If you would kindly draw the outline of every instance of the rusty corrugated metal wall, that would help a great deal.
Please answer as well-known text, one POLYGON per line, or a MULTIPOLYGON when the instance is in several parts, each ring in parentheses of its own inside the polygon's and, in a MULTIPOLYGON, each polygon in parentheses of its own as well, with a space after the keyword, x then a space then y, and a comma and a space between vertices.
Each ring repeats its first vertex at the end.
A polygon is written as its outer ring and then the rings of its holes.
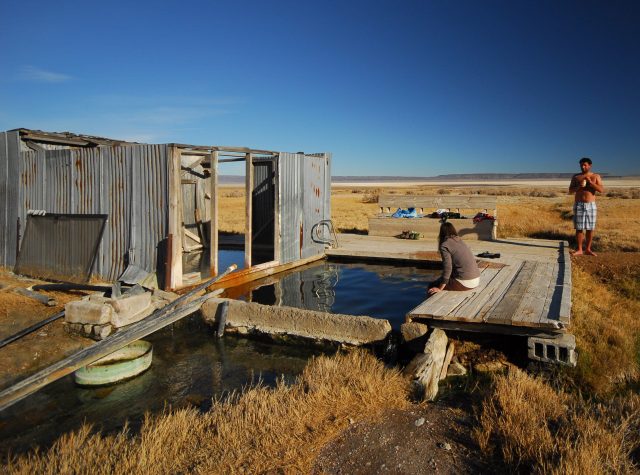
POLYGON ((93 273, 106 281, 115 281, 128 265, 134 265, 150 272, 155 272, 157 267, 158 247, 168 232, 168 170, 166 145, 128 145, 122 146, 81 149, 56 150, 41 152, 22 152, 20 163, 20 187, 18 211, 20 222, 24 223, 28 209, 41 209, 47 212, 105 214, 109 216, 93 273))
MULTIPOLYGON (((280 196, 280 221, 281 263, 285 263, 319 254, 323 252, 325 245, 317 240, 314 236, 316 225, 322 221, 330 219, 330 164, 331 158, 330 154, 319 154, 309 155, 286 153, 280 153, 278 160, 278 177, 280 196)), ((321 235, 324 239, 328 238, 326 227, 321 226, 321 235)))
POLYGON ((18 196, 20 184, 19 177, 19 161, 20 139, 18 131, 0 132, 0 224, 2 231, 0 246, 0 267, 14 267, 16 258, 18 226, 18 196))

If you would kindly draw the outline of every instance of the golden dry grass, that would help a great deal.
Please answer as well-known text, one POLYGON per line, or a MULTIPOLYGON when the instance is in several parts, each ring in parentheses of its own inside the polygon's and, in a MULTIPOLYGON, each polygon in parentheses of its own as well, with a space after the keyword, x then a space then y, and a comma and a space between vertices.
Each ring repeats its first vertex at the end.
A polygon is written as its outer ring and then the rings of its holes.
POLYGON ((4 468, 4 473, 27 474, 38 473, 49 474, 68 473, 123 474, 136 473, 155 474, 193 472, 216 473, 263 473, 267 472, 308 473, 319 449, 349 425, 349 421, 375 420, 383 410, 408 406, 408 383, 398 372, 385 368, 382 363, 363 350, 330 357, 320 357, 312 360, 293 385, 278 384, 277 388, 254 387, 214 405, 209 412, 202 414, 194 409, 183 409, 147 418, 138 434, 130 434, 126 431, 110 436, 96 435, 87 427, 60 437, 48 451, 22 456, 4 468))
POLYGON ((576 336, 579 353, 578 364, 574 376, 578 384, 598 394, 604 394, 611 391, 617 384, 639 379, 638 367, 640 355, 640 300, 622 295, 615 290, 615 286, 605 285, 578 266, 574 266, 572 274, 573 278, 572 309, 572 330, 576 336))
POLYGON ((628 455, 638 447, 638 432, 640 421, 640 396, 634 394, 622 399, 617 399, 606 405, 590 403, 578 397, 555 391, 542 381, 515 369, 509 375, 497 377, 489 396, 483 403, 479 426, 475 431, 481 449, 502 459, 510 470, 524 472, 566 474, 601 473, 630 473, 634 468, 628 455))

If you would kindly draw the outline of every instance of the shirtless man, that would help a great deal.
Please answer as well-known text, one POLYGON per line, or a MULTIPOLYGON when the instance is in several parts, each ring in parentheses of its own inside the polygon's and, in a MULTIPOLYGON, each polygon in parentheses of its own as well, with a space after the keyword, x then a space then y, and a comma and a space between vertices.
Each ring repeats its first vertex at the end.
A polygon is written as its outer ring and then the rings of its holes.
POLYGON ((595 227, 597 214, 596 199, 596 192, 602 193, 604 189, 600 175, 591 172, 592 163, 591 159, 585 157, 579 161, 582 172, 573 176, 569 188, 569 194, 575 194, 575 199, 573 208, 574 216, 573 220, 576 233, 577 249, 572 255, 596 255, 591 248, 593 237, 593 231, 595 227), (586 245, 583 252, 584 236, 586 230, 586 245))

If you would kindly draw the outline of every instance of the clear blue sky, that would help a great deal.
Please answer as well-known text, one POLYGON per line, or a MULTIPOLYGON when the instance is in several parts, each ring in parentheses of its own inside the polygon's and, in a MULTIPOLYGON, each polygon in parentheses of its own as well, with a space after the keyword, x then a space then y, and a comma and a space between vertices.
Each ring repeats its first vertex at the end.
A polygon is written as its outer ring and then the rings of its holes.
POLYGON ((594 170, 616 174, 640 174, 640 2, 634 1, 356 1, 133 1, 23 2, 4 0, 0 7, 0 130, 22 127, 52 131, 68 131, 155 143, 175 142, 208 145, 234 145, 286 151, 333 152, 333 175, 392 175, 427 176, 449 173, 498 172, 570 172, 578 169, 577 160, 584 155, 594 158, 594 170))

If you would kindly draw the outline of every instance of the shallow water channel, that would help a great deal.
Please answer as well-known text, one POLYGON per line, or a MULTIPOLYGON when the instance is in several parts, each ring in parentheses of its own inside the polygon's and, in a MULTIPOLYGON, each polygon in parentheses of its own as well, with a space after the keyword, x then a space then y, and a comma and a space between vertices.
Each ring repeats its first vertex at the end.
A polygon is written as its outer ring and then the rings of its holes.
MULTIPOLYGON (((146 411, 158 413, 167 405, 174 407, 195 406, 203 410, 210 408, 212 398, 243 387, 260 379, 271 386, 281 376, 290 382, 301 372, 310 357, 321 352, 317 348, 281 345, 228 336, 218 339, 214 337, 212 329, 204 324, 198 315, 194 315, 145 338, 153 344, 153 361, 150 369, 138 378, 98 389, 83 388, 76 386, 71 375, 51 384, 42 390, 0 413, 0 445, 4 457, 8 451, 19 453, 33 446, 48 446, 62 433, 79 428, 83 421, 95 424, 108 432, 120 429, 127 419, 135 430, 146 411)), ((321 261, 228 291, 230 297, 272 305, 285 305, 316 310, 376 317, 389 319, 395 330, 404 322, 404 315, 423 300, 428 282, 437 277, 438 271, 409 267, 321 261)))
POLYGON ((206 411, 210 406, 212 397, 219 396, 261 379, 265 384, 272 385, 281 376, 290 382, 301 372, 310 357, 321 352, 313 349, 272 344, 228 336, 217 340, 210 328, 203 323, 199 315, 193 315, 144 339, 153 343, 153 361, 150 369, 141 375, 128 381, 98 389, 82 388, 75 384, 72 375, 57 381, 0 413, 0 446, 3 457, 8 451, 19 453, 35 445, 48 445, 62 433, 79 428, 83 421, 96 424, 108 432, 121 428, 127 418, 135 429, 146 411, 156 413, 162 411, 166 404, 176 407, 194 406, 206 411))

